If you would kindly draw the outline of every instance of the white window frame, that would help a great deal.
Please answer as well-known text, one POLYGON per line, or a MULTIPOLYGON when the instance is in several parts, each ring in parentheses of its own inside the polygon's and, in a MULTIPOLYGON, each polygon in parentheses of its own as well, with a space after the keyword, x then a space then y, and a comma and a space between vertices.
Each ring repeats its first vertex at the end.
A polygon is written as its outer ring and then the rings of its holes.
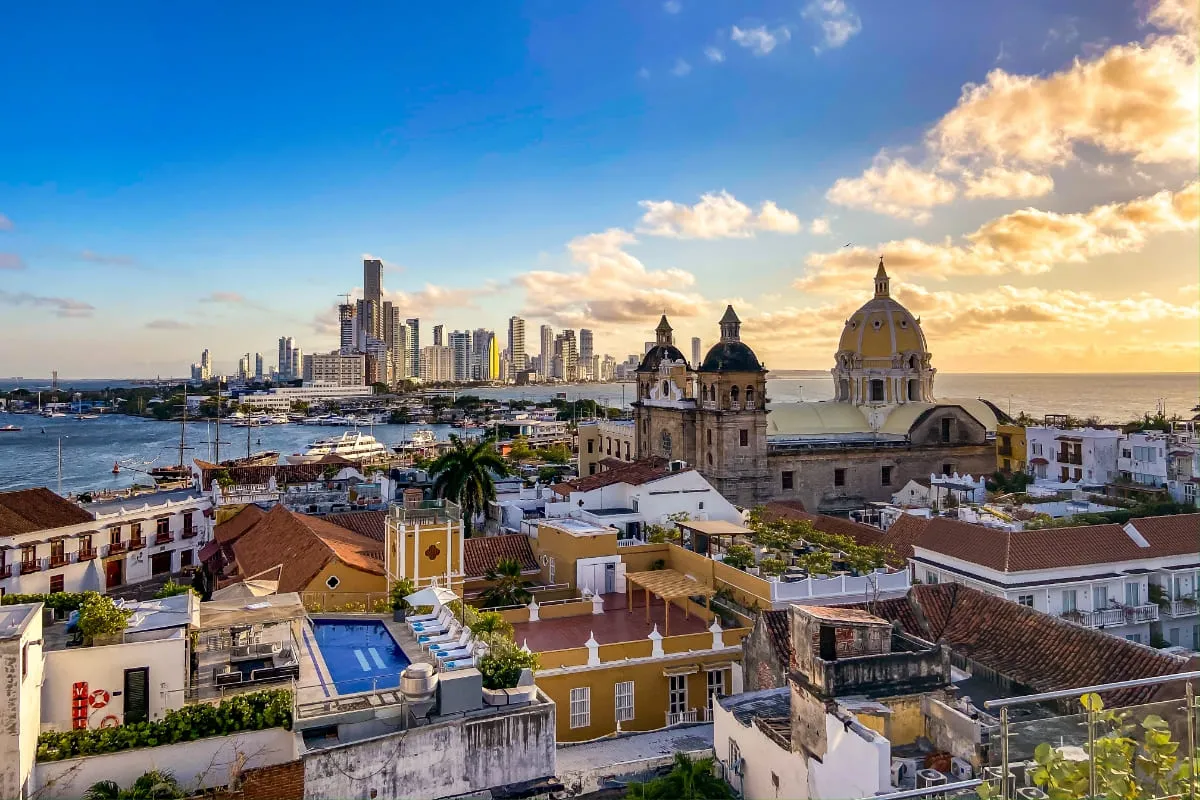
POLYGON ((1078 611, 1078 599, 1077 590, 1073 589, 1069 589, 1061 591, 1061 609, 1062 613, 1066 613, 1078 611))
POLYGON ((590 727, 590 687, 577 687, 571 689, 569 710, 570 714, 570 729, 590 727))
POLYGON ((1108 599, 1107 586, 1094 586, 1092 592, 1093 610, 1099 611, 1109 607, 1108 599))
POLYGON ((668 694, 668 714, 682 714, 688 712, 688 675, 669 675, 668 694))
POLYGON ((708 671, 706 680, 707 708, 711 713, 714 702, 714 693, 719 697, 724 697, 727 692, 726 669, 708 671), (714 682, 714 676, 718 679, 714 682))
POLYGON ((1140 581, 1126 581, 1124 589, 1125 593, 1125 606, 1134 607, 1142 605, 1142 598, 1141 585, 1140 581))
POLYGON ((1030 608, 1034 608, 1035 599, 1033 594, 1026 594, 1022 595, 1018 595, 1017 601, 1019 605, 1030 608))
POLYGON ((625 722, 633 720, 635 715, 635 686, 633 681, 616 682, 614 689, 614 698, 615 718, 617 722, 625 722))

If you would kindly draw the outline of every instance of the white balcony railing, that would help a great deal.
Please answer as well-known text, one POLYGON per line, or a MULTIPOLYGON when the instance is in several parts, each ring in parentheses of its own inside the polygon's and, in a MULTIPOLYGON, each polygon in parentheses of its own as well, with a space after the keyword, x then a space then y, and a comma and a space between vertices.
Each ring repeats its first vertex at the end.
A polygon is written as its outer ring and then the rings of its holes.
POLYGON ((617 543, 617 547, 624 547, 647 544, 647 542, 639 538, 618 538, 617 543))
POLYGON ((1097 628, 1129 624, 1134 624, 1158 621, 1159 607, 1155 605, 1142 605, 1133 607, 1115 607, 1092 611, 1070 611, 1062 613, 1063 618, 1087 628, 1097 628))
POLYGON ((674 713, 668 712, 666 715, 666 724, 668 727, 684 723, 693 723, 697 721, 697 709, 692 709, 687 711, 674 713))
POLYGON ((1200 613, 1200 605, 1195 598, 1187 598, 1170 600, 1165 609, 1165 616, 1175 618, 1195 616, 1200 613))
POLYGON ((1132 607, 1127 607, 1124 609, 1127 623, 1133 623, 1156 622, 1159 618, 1159 606, 1156 604, 1149 604, 1132 607))

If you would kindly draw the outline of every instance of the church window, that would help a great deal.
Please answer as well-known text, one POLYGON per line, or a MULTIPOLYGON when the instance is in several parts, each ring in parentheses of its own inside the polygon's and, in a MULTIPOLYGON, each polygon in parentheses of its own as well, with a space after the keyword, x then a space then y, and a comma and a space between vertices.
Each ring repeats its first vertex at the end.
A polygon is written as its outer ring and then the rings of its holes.
POLYGON ((730 388, 730 398, 731 404, 735 406, 739 401, 739 390, 737 386, 735 386, 730 388))
POLYGON ((941 470, 942 474, 946 476, 952 475, 953 471, 953 465, 950 463, 944 463, 941 470))
POLYGON ((711 447, 712 444, 712 431, 707 429, 706 434, 706 444, 711 447))
POLYGON ((907 328, 907 324, 908 324, 907 320, 902 318, 899 322, 899 326, 902 328, 907 328))
POLYGON ((661 389, 663 397, 665 398, 669 397, 670 393, 669 381, 664 380, 662 383, 662 389, 661 389))
POLYGON ((870 398, 870 402, 885 402, 885 387, 883 379, 872 379, 869 384, 870 398))
POLYGON ((781 475, 781 488, 784 490, 790 490, 794 488, 794 471, 783 471, 781 475))
POLYGON ((749 445, 749 433, 748 429, 740 429, 739 433, 740 441, 740 446, 744 447, 749 445))
POLYGON ((754 388, 751 386, 747 386, 745 392, 745 400, 747 408, 752 408, 754 403, 754 388))
POLYGON ((917 379, 910 379, 908 382, 908 399, 911 401, 916 401, 920 400, 920 381, 917 379))
POLYGON ((892 467, 888 465, 881 466, 881 482, 882 486, 892 486, 892 467))
POLYGON ((918 361, 916 355, 912 355, 909 359, 909 365, 911 369, 916 369, 918 365, 918 361))
POLYGON ((843 468, 834 468, 834 486, 840 487, 845 485, 846 470, 843 468))
POLYGON ((713 464, 713 457, 711 452, 707 454, 707 464, 711 467, 713 464))

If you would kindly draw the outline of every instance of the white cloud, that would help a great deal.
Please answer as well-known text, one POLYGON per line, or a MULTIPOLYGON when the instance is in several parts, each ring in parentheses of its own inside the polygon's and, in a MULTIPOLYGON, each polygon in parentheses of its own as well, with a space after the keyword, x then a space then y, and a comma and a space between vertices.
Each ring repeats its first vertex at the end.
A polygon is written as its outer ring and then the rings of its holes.
POLYGON ((246 300, 244 296, 236 292, 222 291, 215 291, 201 298, 200 302, 210 303, 231 304, 245 304, 246 300))
POLYGON ((708 46, 703 51, 706 58, 711 62, 716 63, 720 63, 724 62, 725 58, 724 52, 716 46, 708 46))
POLYGON ((765 26, 743 29, 735 25, 731 28, 731 40, 744 48, 749 49, 757 56, 763 56, 772 52, 781 41, 785 42, 790 39, 790 32, 785 26, 771 32, 765 26))
POLYGON ((970 198, 991 197, 1004 198, 1044 196, 1054 189, 1054 180, 1050 176, 1037 174, 1029 171, 994 166, 977 175, 968 171, 964 172, 965 196, 970 198))
POLYGON ((638 70, 637 76, 641 79, 645 80, 650 78, 651 74, 650 69, 643 67, 638 70))
POLYGON ((900 218, 911 219, 919 224, 929 220, 929 208, 951 202, 958 192, 953 184, 932 172, 922 170, 911 165, 903 158, 891 159, 881 154, 875 158, 873 165, 857 178, 841 178, 825 194, 829 201, 842 206, 864 209, 900 218))
POLYGON ((156 330, 183 330, 190 329, 192 326, 185 322, 171 319, 156 319, 150 321, 145 324, 145 328, 156 330))
POLYGON ((805 291, 836 292, 869 283, 877 255, 882 253, 894 275, 925 276, 940 280, 966 275, 1035 274, 1047 272, 1057 264, 1086 262, 1100 256, 1140 251, 1152 236, 1170 232, 1195 231, 1200 225, 1200 184, 1193 182, 1176 192, 1167 190, 1125 202, 1102 205, 1081 213, 1058 213, 1025 208, 989 221, 956 243, 948 237, 940 242, 927 242, 917 239, 893 240, 871 248, 857 247, 810 255, 806 260, 808 271, 793 286, 805 291))
POLYGON ((26 306, 51 309, 58 318, 69 318, 90 317, 95 308, 88 303, 68 298, 35 295, 24 292, 11 292, 0 290, 0 303, 15 306, 26 306))
POLYGON ((664 11, 669 14, 678 14, 682 9, 682 3, 678 0, 667 0, 663 4, 664 11))
POLYGON ((645 211, 638 231, 650 235, 677 238, 693 238, 704 239, 753 237, 757 230, 784 233, 798 233, 801 228, 800 219, 793 213, 781 208, 773 201, 764 202, 757 213, 726 191, 702 194, 700 201, 691 206, 671 201, 640 201, 645 211))
POLYGON ((802 17, 816 22, 821 29, 823 38, 822 43, 814 47, 814 51, 818 53, 827 50, 840 48, 861 31, 861 21, 858 15, 841 0, 813 0, 802 10, 802 17))
POLYGON ((826 218, 821 217, 812 220, 810 227, 810 233, 817 235, 824 235, 830 233, 830 221, 826 218))
POLYGON ((526 316, 547 319, 557 324, 570 327, 592 324, 615 326, 630 324, 640 325, 662 313, 687 317, 708 314, 709 303, 700 295, 687 290, 696 280, 691 273, 677 269, 651 270, 624 249, 636 243, 633 235, 621 229, 610 229, 604 232, 578 237, 567 244, 572 262, 580 268, 569 271, 535 270, 517 276, 513 282, 526 293, 526 316))
POLYGON ((685 60, 678 57, 671 71, 671 74, 677 77, 682 77, 688 75, 692 69, 691 65, 685 60))
POLYGON ((10 218, 4 215, 5 214, 0 214, 0 231, 8 231, 12 230, 14 226, 10 218))
POLYGON ((23 270, 25 267, 25 262, 18 254, 12 253, 0 253, 0 270, 23 270))

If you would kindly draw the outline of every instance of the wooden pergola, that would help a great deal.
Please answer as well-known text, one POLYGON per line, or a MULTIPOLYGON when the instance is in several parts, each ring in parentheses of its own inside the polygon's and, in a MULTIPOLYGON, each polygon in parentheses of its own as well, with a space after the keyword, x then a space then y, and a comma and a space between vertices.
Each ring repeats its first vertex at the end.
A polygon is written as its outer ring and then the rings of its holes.
POLYGON ((752 537, 756 531, 744 526, 721 520, 686 520, 675 523, 680 529, 690 531, 692 535, 692 542, 691 551, 711 557, 713 540, 728 539, 730 544, 739 536, 752 537))
POLYGON ((706 609, 710 609, 710 601, 716 590, 673 569, 663 569, 630 573, 626 573, 627 607, 629 614, 633 611, 632 600, 635 585, 641 588, 646 592, 646 621, 650 623, 650 598, 652 594, 661 598, 664 602, 664 636, 669 635, 670 604, 672 600, 684 599, 685 619, 689 613, 686 599, 695 596, 704 596, 706 609))

